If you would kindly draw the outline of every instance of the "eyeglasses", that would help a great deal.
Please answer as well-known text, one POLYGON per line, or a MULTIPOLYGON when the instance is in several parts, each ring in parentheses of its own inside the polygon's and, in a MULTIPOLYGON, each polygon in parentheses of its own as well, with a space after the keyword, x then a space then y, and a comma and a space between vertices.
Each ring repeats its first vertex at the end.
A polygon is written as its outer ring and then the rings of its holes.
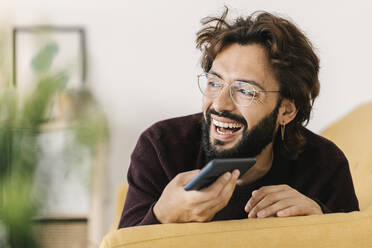
MULTIPOLYGON (((247 82, 238 81, 234 81, 230 86, 230 96, 233 101, 236 105, 247 107, 252 103, 254 99, 258 99, 262 98, 261 94, 264 93, 281 92, 279 91, 267 91, 259 90, 258 87, 251 84, 247 82)), ((200 90, 203 95, 209 98, 215 98, 219 96, 223 89, 226 84, 228 87, 228 83, 224 82, 221 78, 213 74, 205 73, 201 73, 203 74, 198 75, 198 85, 200 90)))

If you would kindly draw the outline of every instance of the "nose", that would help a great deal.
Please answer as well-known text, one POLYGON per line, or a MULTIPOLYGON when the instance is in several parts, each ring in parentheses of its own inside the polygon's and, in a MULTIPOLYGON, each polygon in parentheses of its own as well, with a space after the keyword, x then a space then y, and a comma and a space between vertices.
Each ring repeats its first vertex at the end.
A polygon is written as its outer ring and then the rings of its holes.
POLYGON ((217 97, 213 100, 213 104, 212 105, 214 109, 218 112, 226 111, 230 111, 234 110, 235 106, 234 103, 231 98, 230 93, 230 87, 229 87, 225 85, 225 86, 217 97))

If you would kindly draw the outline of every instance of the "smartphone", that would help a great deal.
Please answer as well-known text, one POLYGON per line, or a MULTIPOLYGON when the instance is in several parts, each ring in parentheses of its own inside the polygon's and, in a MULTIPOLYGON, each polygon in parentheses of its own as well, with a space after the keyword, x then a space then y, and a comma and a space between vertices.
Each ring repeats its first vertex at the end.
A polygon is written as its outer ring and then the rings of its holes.
POLYGON ((230 171, 231 172, 237 168, 240 172, 240 177, 257 162, 255 158, 232 158, 230 159, 215 159, 211 161, 205 166, 203 168, 198 175, 193 178, 184 188, 186 191, 195 190, 199 190, 210 185, 219 177, 226 172, 230 171))

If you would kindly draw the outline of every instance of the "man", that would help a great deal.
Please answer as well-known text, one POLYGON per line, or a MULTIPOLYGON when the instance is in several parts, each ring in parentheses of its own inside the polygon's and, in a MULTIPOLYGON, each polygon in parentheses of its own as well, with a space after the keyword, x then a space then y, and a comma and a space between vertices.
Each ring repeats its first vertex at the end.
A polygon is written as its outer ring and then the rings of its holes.
POLYGON ((280 217, 354 211, 359 209, 347 161, 342 152, 331 142, 307 130, 304 126, 308 122, 313 103, 319 92, 319 83, 318 79, 319 61, 306 37, 289 21, 265 12, 257 13, 246 18, 239 18, 230 24, 226 19, 228 10, 219 18, 208 18, 203 20, 203 28, 197 33, 197 46, 202 52, 202 67, 205 72, 198 76, 198 85, 203 95, 203 113, 162 121, 153 125, 142 134, 132 155, 128 176, 129 189, 119 227, 164 223, 187 222, 250 218, 280 217), (243 175, 236 170, 224 174, 208 187, 197 191, 184 191, 184 186, 213 158, 256 157, 256 164, 243 175))

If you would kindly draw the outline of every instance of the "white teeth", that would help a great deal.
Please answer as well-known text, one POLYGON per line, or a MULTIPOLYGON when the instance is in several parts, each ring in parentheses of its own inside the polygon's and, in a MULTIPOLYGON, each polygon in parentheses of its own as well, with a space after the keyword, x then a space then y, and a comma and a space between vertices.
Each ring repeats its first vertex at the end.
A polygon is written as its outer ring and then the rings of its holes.
POLYGON ((240 128, 242 125, 238 123, 226 123, 217 121, 213 119, 212 120, 214 125, 218 127, 227 128, 240 128))

